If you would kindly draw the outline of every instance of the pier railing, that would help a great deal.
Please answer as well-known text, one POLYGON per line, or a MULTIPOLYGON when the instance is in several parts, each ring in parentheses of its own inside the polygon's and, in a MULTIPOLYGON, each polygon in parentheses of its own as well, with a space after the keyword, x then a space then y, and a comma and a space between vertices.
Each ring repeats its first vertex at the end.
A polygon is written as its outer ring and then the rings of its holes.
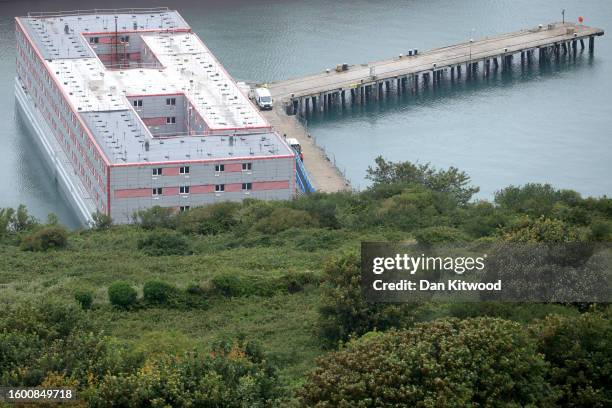
POLYGON ((116 14, 138 14, 161 13, 170 11, 168 7, 154 7, 152 8, 125 8, 103 9, 90 9, 48 12, 29 12, 27 16, 34 18, 48 18, 79 15, 116 14))

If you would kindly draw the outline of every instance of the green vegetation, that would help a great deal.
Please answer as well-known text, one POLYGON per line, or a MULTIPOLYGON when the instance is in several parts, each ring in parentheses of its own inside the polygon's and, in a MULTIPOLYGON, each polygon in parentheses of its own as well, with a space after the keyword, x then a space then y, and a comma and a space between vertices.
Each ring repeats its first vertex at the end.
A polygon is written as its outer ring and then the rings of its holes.
POLYGON ((500 319, 479 318, 464 320, 451 319, 419 324, 407 331, 390 331, 384 334, 373 332, 349 343, 340 351, 330 354, 319 360, 318 367, 310 374, 300 394, 302 400, 307 406, 330 407, 384 407, 405 406, 437 406, 441 402, 446 406, 552 406, 555 399, 551 386, 546 382, 547 367, 543 357, 537 353, 535 341, 529 337, 520 324, 500 319))
POLYGON ((182 235, 171 231, 155 230, 143 238, 138 241, 138 249, 142 250, 144 253, 150 256, 185 255, 189 254, 191 252, 188 246, 187 239, 182 235))
MULTIPOLYGON (((494 202, 473 201, 476 189, 465 174, 456 169, 438 170, 428 165, 379 161, 368 173, 375 184, 363 192, 318 193, 283 202, 220 203, 179 214, 157 207, 134 214, 134 225, 112 225, 111 220, 98 214, 93 228, 68 232, 53 222, 41 226, 24 208, 0 210, 0 306, 7 311, 0 316, 0 382, 9 385, 62 385, 78 388, 83 401, 90 406, 383 406, 398 397, 408 401, 427 400, 429 405, 462 405, 470 399, 484 405, 491 401, 520 405, 610 406, 610 307, 603 305, 469 303, 465 304, 426 303, 406 305, 370 304, 361 298, 358 251, 361 241, 416 241, 423 245, 450 242, 487 241, 538 242, 543 241, 588 243, 612 240, 612 198, 582 198, 576 193, 537 184, 507 188, 496 193, 494 202), (369 379, 376 369, 380 374, 375 385, 369 379)), ((581 260, 582 252, 561 257, 566 264, 581 260)))
POLYGON ((22 237, 21 244, 22 249, 32 251, 45 251, 52 248, 63 248, 67 245, 68 235, 66 229, 60 226, 53 225, 49 225, 40 228, 22 237))
POLYGON ((127 282, 123 281, 117 281, 108 286, 108 295, 110 303, 118 307, 123 308, 128 308, 135 305, 137 298, 137 293, 135 289, 127 282))
POLYGON ((90 290, 80 289, 75 292, 74 297, 76 301, 80 304, 83 309, 91 309, 93 302, 94 293, 90 290))

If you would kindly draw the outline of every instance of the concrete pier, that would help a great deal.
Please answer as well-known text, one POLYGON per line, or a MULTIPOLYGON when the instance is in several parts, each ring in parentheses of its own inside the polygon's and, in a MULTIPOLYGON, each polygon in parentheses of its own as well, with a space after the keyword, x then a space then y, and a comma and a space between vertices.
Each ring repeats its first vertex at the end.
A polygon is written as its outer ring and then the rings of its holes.
POLYGON ((491 69, 510 70, 514 63, 514 55, 520 56, 522 63, 531 63, 536 52, 541 61, 549 61, 552 56, 558 57, 562 48, 564 53, 569 48, 573 54, 585 48, 585 39, 589 39, 589 51, 593 53, 595 37, 605 34, 602 29, 570 23, 552 23, 543 26, 498 36, 459 44, 416 54, 411 52, 392 59, 357 65, 351 65, 345 70, 327 70, 322 73, 267 84, 276 102, 284 105, 288 114, 304 112, 307 98, 316 98, 321 111, 337 107, 342 94, 344 104, 357 103, 379 99, 385 95, 402 88, 391 86, 394 81, 408 83, 413 82, 412 89, 418 88, 421 77, 423 85, 436 84, 448 77, 453 80, 462 76, 462 66, 467 78, 475 78, 480 71, 485 77, 491 69))
POLYGON ((337 70, 328 69, 321 73, 267 84, 275 103, 275 110, 263 114, 281 134, 296 138, 302 143, 305 159, 305 165, 317 190, 331 192, 349 188, 348 183, 332 163, 311 139, 294 115, 305 116, 311 112, 343 108, 349 105, 361 105, 405 92, 418 93, 420 88, 439 87, 443 81, 472 80, 489 76, 491 71, 510 72, 515 64, 514 56, 520 57, 520 66, 533 64, 536 59, 541 63, 559 62, 563 58, 575 58, 578 52, 584 52, 586 38, 590 54, 594 52, 595 37, 605 35, 602 29, 571 23, 553 23, 533 28, 436 49, 422 53, 412 49, 392 59, 357 65, 339 65, 337 70))
MULTIPOLYGON (((350 190, 350 184, 335 166, 332 161, 308 134, 306 129, 299 121, 296 116, 289 116, 284 113, 281 106, 277 106, 272 111, 262 111, 262 114, 274 129, 282 135, 295 138, 300 142, 304 159, 304 165, 309 175, 311 181, 316 191, 330 193, 345 190, 350 190)), ((316 101, 319 102, 318 96, 316 101)))

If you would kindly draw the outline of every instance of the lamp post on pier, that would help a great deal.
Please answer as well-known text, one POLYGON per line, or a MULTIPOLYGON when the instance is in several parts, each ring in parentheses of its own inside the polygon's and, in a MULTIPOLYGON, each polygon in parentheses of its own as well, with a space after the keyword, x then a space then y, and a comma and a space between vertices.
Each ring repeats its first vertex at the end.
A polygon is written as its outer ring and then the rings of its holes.
POLYGON ((474 42, 474 38, 473 37, 475 32, 475 28, 472 28, 470 32, 469 49, 469 59, 471 64, 472 54, 472 43, 474 42))

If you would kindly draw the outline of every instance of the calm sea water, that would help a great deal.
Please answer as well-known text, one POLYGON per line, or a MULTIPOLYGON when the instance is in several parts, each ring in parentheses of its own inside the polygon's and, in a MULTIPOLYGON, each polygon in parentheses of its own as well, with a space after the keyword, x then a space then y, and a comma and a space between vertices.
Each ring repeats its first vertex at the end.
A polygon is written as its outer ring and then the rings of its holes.
MULTIPOLYGON (((563 7, 568 21, 584 15, 586 24, 608 29, 612 27, 612 2, 605 0, 564 1, 560 0, 467 0, 462 2, 437 0, 337 1, 312 0, 308 1, 236 0, 212 1, 27 1, 0 1, 0 190, 0 208, 25 203, 36 216, 44 219, 49 212, 56 213, 64 223, 75 225, 76 221, 53 183, 47 175, 29 136, 15 111, 13 88, 15 49, 13 16, 33 11, 103 7, 169 6, 178 9, 231 73, 240 80, 268 81, 321 71, 338 63, 358 63, 391 57, 412 48, 423 50, 560 20, 563 7)), ((517 68, 512 75, 450 87, 446 86, 436 92, 390 100, 380 104, 309 118, 309 130, 358 189, 366 187, 365 170, 379 153, 389 159, 429 162, 438 167, 456 166, 468 172, 484 198, 491 198, 495 191, 507 185, 531 182, 549 182, 559 187, 575 189, 585 195, 601 196, 612 193, 612 44, 609 33, 597 39, 594 59, 585 54, 574 63, 523 72, 517 68)))

